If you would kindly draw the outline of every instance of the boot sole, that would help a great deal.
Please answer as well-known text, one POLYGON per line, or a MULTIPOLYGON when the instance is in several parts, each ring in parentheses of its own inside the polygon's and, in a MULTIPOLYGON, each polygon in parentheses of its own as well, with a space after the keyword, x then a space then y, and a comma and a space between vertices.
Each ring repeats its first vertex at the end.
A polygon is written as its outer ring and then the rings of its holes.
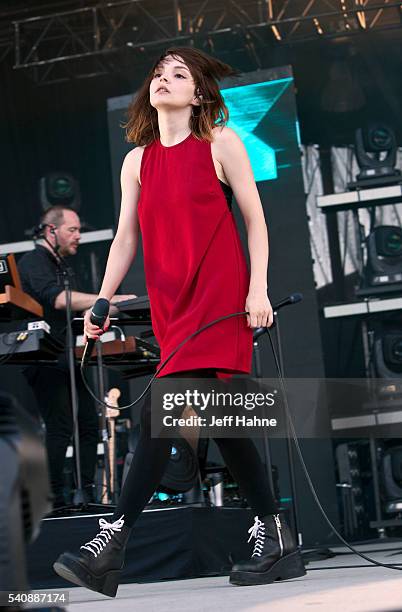
POLYGON ((113 570, 99 576, 95 575, 79 563, 70 558, 61 555, 53 565, 53 569, 59 576, 72 583, 89 589, 96 592, 99 592, 109 597, 115 597, 116 595, 121 575, 121 570, 113 570))
POLYGON ((231 572, 230 577, 230 583, 236 586, 247 586, 263 584, 268 584, 279 581, 300 577, 306 575, 306 571, 300 553, 297 551, 278 560, 268 571, 260 573, 245 571, 239 571, 231 572))

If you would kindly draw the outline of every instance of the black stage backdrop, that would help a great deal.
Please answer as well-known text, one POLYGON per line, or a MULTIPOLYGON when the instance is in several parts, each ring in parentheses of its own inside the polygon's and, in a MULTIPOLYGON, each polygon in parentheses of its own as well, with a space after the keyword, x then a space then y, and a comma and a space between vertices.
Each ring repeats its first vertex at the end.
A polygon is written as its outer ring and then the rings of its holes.
POLYGON ((82 215, 87 222, 98 229, 111 226, 113 222, 113 209, 110 197, 111 187, 109 160, 106 152, 108 148, 108 135, 105 126, 104 100, 111 85, 99 79, 95 88, 90 79, 77 85, 74 81, 62 83, 57 86, 35 87, 25 74, 14 71, 0 63, 1 77, 0 116, 0 140, 2 217, 0 227, 0 244, 24 239, 24 230, 35 225, 41 211, 38 195, 38 179, 48 172, 60 170, 71 173, 79 180, 82 194, 82 215))
MULTIPOLYGON (((72 174, 79 180, 81 191, 81 217, 93 229, 102 229, 113 226, 114 215, 111 197, 111 179, 108 153, 108 137, 105 118, 105 99, 111 90, 119 91, 121 84, 98 79, 95 88, 91 79, 81 82, 71 81, 41 88, 29 80, 27 72, 15 71, 3 61, 0 65, 1 90, 0 101, 0 168, 1 202, 0 244, 26 240, 25 230, 37 224, 41 211, 38 193, 38 179, 48 172, 61 170, 72 174)), ((0 387, 12 393, 27 406, 33 404, 33 397, 17 367, 4 367, 0 368, 0 387)), ((79 274, 81 289, 91 291, 92 286, 87 247, 83 246, 70 262, 79 274)), ((107 243, 96 245, 96 253, 102 269, 106 258, 107 243)))

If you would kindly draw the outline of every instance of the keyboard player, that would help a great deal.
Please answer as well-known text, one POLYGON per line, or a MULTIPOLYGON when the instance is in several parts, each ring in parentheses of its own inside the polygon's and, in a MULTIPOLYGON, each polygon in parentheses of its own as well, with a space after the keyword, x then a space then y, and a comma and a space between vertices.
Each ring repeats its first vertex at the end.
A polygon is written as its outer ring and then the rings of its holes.
MULTIPOLYGON (((65 270, 65 258, 76 254, 79 247, 81 226, 78 213, 66 207, 58 205, 48 209, 42 218, 40 226, 43 238, 38 241, 34 250, 23 255, 18 264, 23 290, 39 302, 44 308, 44 318, 50 326, 52 335, 66 345, 66 293, 63 282, 62 266, 65 270)), ((55 366, 41 365, 30 366, 25 369, 24 373, 33 390, 41 416, 46 426, 46 442, 51 483, 55 508, 65 505, 63 473, 66 451, 72 437, 73 426, 67 354, 63 354, 55 366)), ((78 370, 76 379, 79 409, 78 413, 82 484, 87 501, 94 501, 94 480, 97 454, 98 428, 97 414, 93 402, 84 388, 78 370)), ((76 313, 88 310, 94 303, 98 295, 77 291, 74 277, 70 272, 71 298, 72 310, 76 313)), ((112 303, 134 298, 134 295, 117 295, 113 297, 112 303)))

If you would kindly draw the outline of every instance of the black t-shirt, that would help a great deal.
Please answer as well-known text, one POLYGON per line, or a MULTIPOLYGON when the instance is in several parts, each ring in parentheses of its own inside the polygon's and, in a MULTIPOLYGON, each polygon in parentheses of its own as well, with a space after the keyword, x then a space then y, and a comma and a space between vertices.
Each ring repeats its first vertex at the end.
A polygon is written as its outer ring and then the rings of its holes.
MULTIPOLYGON (((54 305, 57 297, 64 289, 63 269, 54 255, 46 248, 40 245, 36 245, 35 249, 23 255, 17 263, 21 279, 23 291, 30 295, 41 304, 44 310, 44 320, 51 326, 51 335, 61 342, 65 343, 66 337, 66 313, 65 309, 56 309, 54 305)), ((72 270, 66 266, 71 289, 76 291, 76 284, 74 274, 72 270)))

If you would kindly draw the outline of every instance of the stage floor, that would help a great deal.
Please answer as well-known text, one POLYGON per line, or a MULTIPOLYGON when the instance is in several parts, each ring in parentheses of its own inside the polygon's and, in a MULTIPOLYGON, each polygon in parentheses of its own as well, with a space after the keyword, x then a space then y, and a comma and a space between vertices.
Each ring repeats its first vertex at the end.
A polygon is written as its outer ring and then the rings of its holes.
MULTIPOLYGON (((200 611, 229 612, 235 611, 272 612, 324 611, 331 612, 402 612, 402 572, 374 566, 359 567, 367 562, 352 553, 344 555, 346 548, 331 547, 332 551, 339 553, 335 558, 308 563, 306 576, 297 579, 265 586, 249 587, 235 587, 229 584, 227 577, 211 577, 140 584, 121 584, 115 600, 76 586, 69 589, 70 602, 66 609, 73 612, 104 612, 108 610, 137 612, 196 612, 200 611)), ((384 563, 402 563, 402 542, 377 540, 366 545, 359 545, 359 550, 384 563)))

